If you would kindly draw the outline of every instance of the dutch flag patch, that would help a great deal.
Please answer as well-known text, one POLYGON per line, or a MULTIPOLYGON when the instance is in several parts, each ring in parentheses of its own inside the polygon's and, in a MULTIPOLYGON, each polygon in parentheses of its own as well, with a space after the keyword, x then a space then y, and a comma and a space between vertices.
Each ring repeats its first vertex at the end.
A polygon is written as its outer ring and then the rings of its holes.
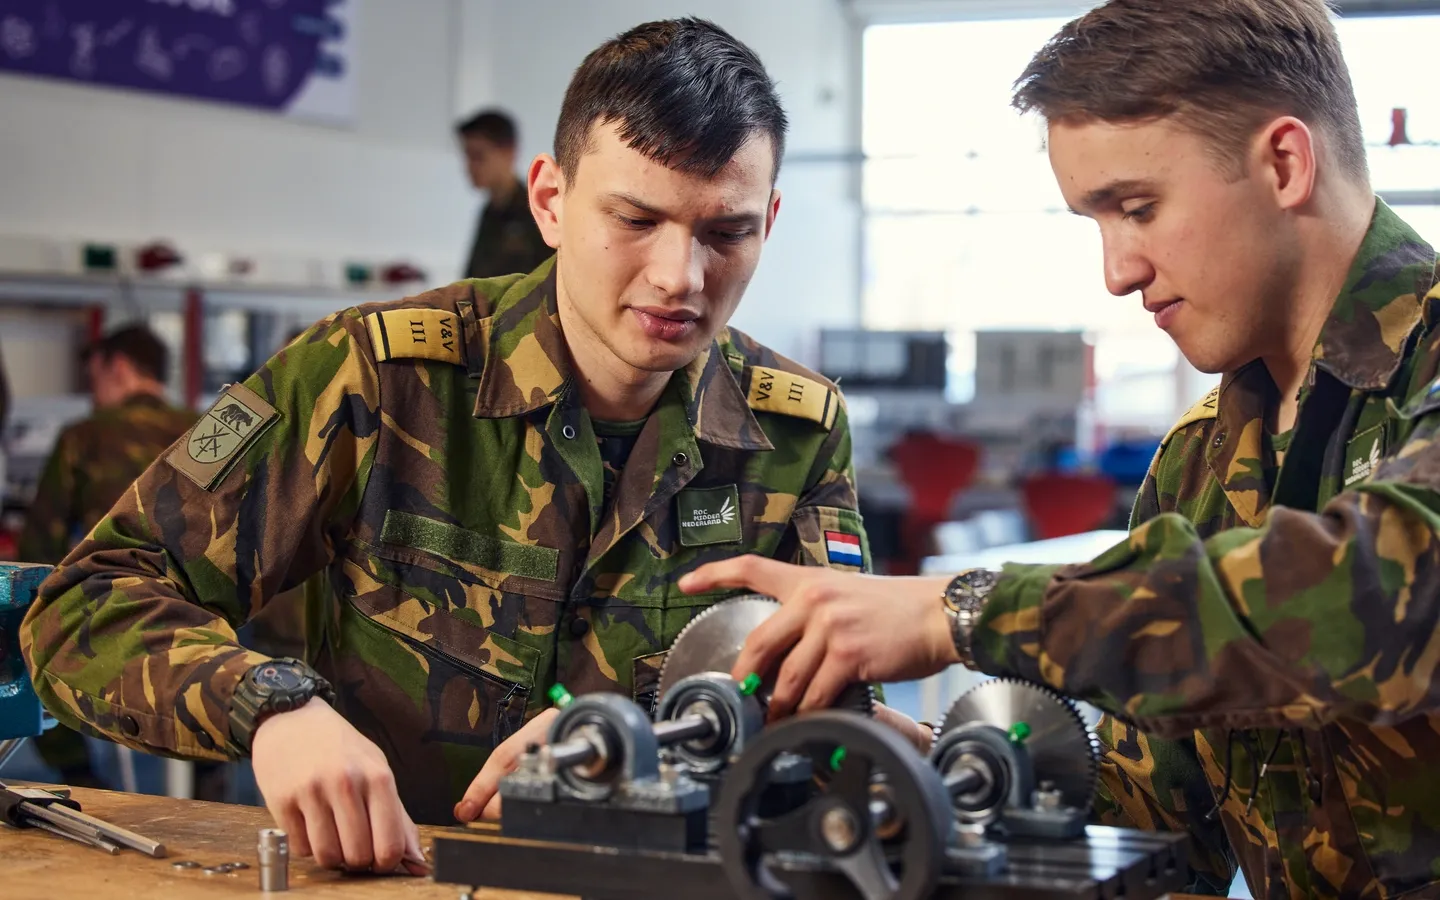
POLYGON ((860 536, 841 532, 826 531, 825 535, 829 563, 862 567, 863 561, 860 536))

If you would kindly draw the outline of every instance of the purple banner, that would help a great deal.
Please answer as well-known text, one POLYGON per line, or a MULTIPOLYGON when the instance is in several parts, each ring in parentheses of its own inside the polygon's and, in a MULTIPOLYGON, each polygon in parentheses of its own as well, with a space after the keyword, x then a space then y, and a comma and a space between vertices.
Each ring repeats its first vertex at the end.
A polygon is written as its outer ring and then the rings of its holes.
POLYGON ((353 112, 351 18, 356 0, 5 0, 0 3, 0 70, 242 105, 289 114, 348 121, 353 112))

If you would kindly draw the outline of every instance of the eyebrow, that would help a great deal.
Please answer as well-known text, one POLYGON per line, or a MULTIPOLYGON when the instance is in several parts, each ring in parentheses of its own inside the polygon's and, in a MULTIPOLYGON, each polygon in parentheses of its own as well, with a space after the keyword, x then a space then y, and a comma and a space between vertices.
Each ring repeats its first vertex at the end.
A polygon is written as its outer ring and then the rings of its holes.
POLYGON ((1086 210, 1094 210, 1112 204, 1117 197, 1151 193, 1155 192, 1155 185, 1151 181, 1139 179, 1126 179, 1111 182, 1102 187, 1087 193, 1082 200, 1079 209, 1071 207, 1070 212, 1077 215, 1084 215, 1086 210))
MULTIPOLYGON (((644 202, 638 198, 623 192, 610 192, 605 199, 626 204, 647 215, 659 218, 668 217, 664 211, 644 202)), ((763 222, 765 217, 763 212, 740 212, 705 220, 711 224, 757 224, 763 222)))

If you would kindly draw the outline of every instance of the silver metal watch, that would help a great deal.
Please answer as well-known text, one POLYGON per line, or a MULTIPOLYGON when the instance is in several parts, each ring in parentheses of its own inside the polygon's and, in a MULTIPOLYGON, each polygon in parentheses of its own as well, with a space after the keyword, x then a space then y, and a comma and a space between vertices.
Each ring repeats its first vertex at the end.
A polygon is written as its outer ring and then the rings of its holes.
POLYGON ((974 668, 974 659, 971 645, 973 632, 986 605, 990 594, 998 580, 998 572, 986 569, 970 569, 955 576, 943 591, 941 600, 951 619, 951 632, 956 650, 962 664, 969 668, 974 668))

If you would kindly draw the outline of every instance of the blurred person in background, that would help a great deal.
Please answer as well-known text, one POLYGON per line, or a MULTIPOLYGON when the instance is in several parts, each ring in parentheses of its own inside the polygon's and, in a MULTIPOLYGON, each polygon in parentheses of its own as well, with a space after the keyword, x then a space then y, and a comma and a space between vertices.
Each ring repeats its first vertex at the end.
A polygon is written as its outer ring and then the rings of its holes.
POLYGON ((516 171, 518 135, 513 119, 495 109, 477 113, 457 126, 470 180, 476 189, 487 193, 464 274, 465 278, 482 278, 530 272, 554 252, 543 239, 531 211, 526 185, 516 171))
MULTIPOLYGON (((197 420, 193 412, 170 405, 164 395, 169 352, 161 340, 145 326, 134 325, 116 329, 86 350, 84 364, 94 409, 90 416, 63 429, 44 468, 18 540, 18 554, 21 561, 56 565, 93 528, 144 470, 197 420)), ((69 785, 100 786, 82 735, 60 725, 35 740, 42 759, 58 771, 69 785)))

